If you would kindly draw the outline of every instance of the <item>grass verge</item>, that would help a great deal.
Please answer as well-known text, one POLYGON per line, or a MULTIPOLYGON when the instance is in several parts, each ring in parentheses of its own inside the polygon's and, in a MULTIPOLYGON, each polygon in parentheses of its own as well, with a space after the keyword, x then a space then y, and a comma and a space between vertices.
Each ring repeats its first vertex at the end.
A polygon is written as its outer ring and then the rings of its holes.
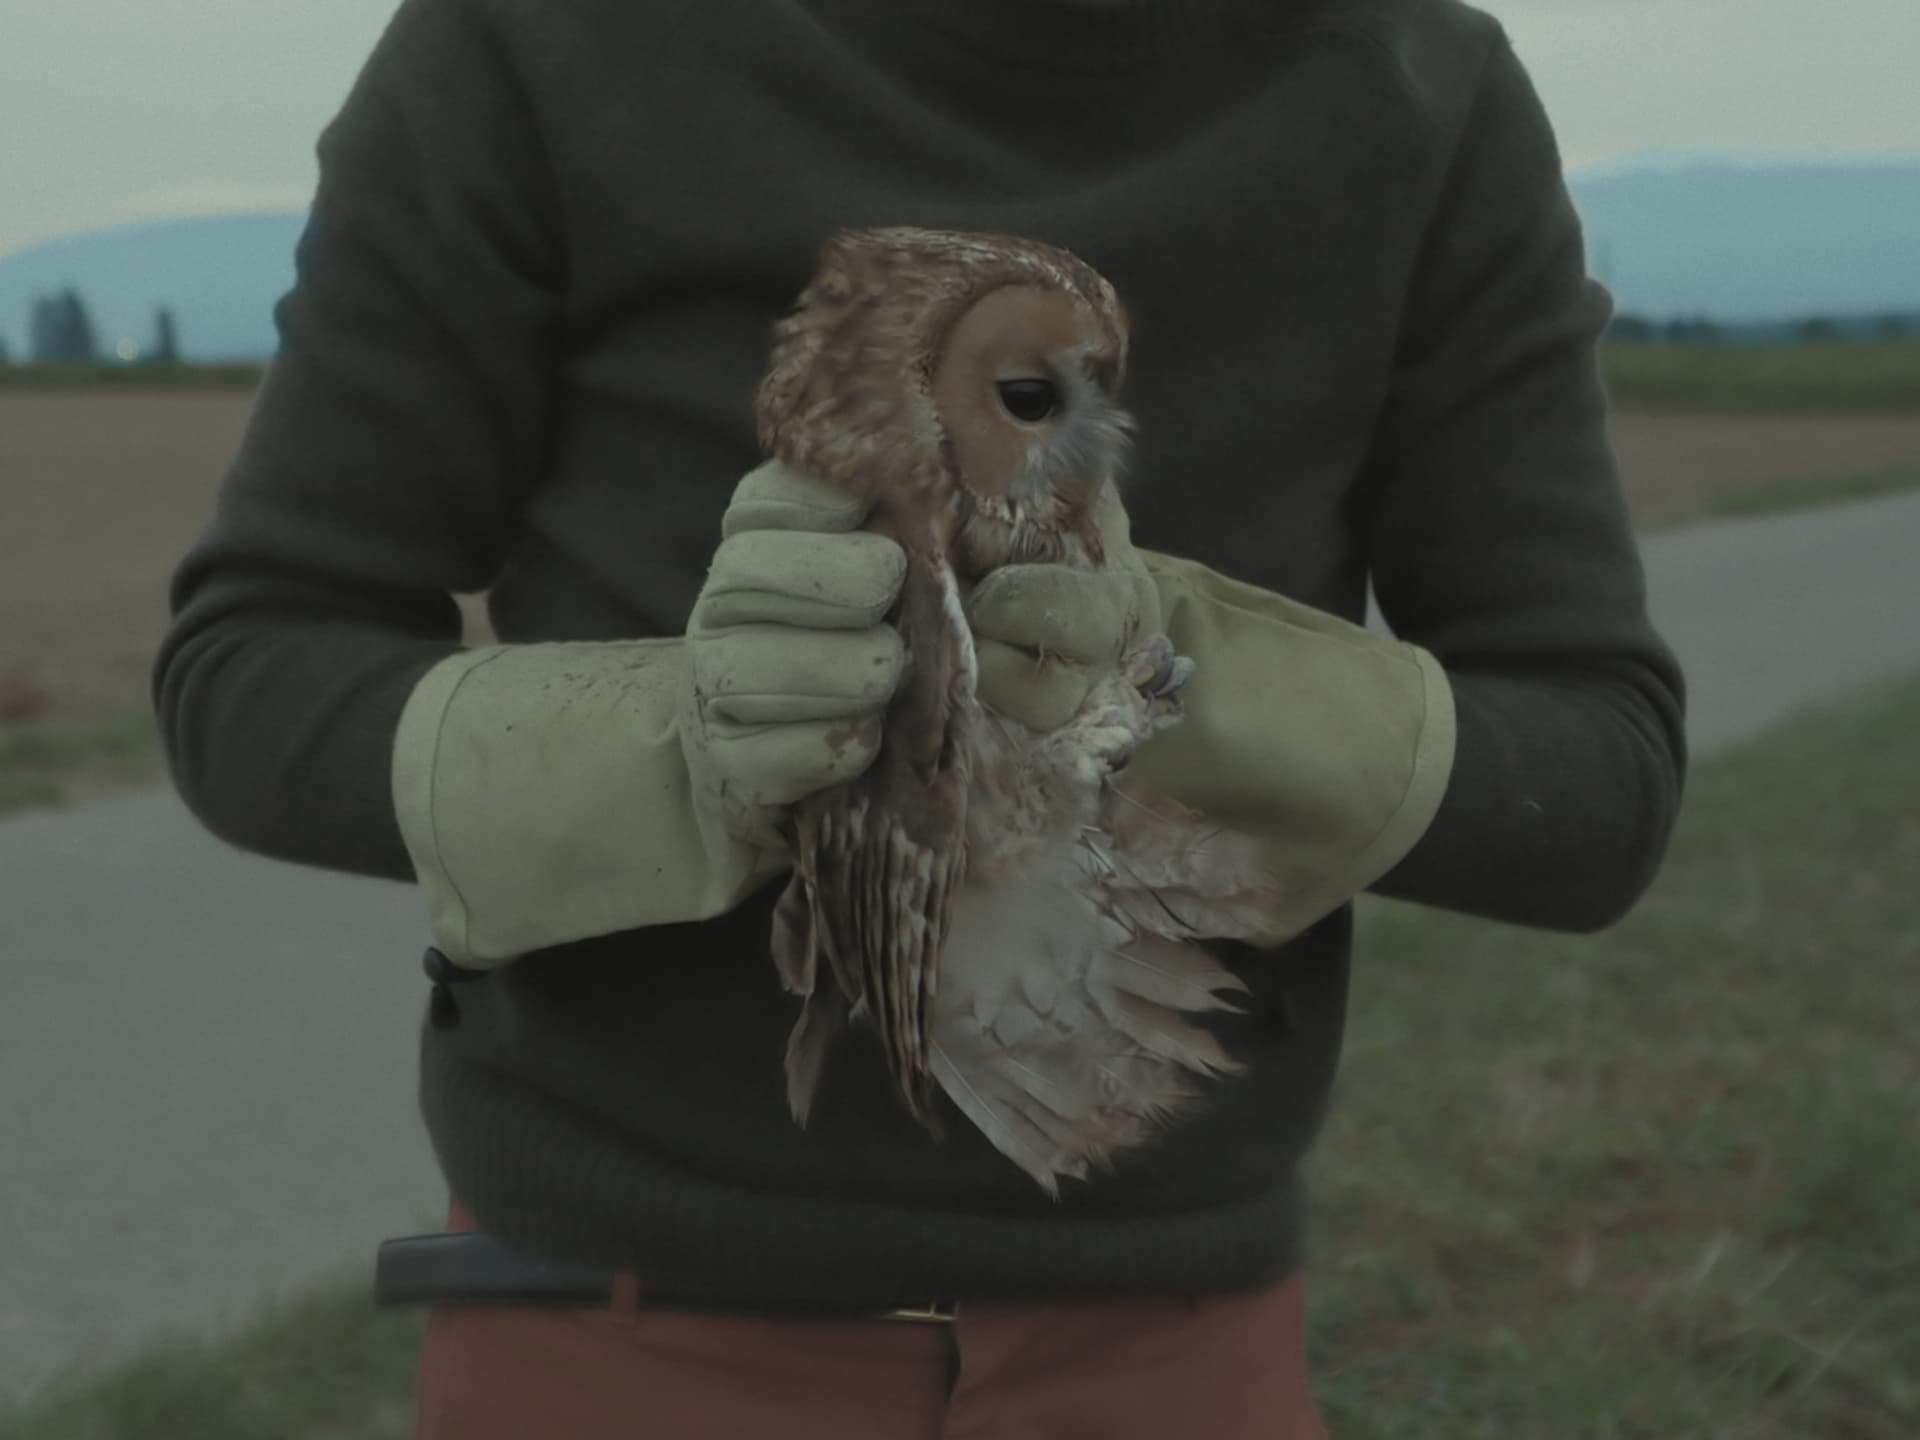
POLYGON ((1713 517, 1741 516, 1820 507, 1920 489, 1920 461, 1850 474, 1806 478, 1756 485, 1711 496, 1708 514, 1713 517))
MULTIPOLYGON (((1699 766, 1664 876, 1633 917, 1600 937, 1553 937, 1379 903, 1365 907, 1342 1092, 1316 1161, 1311 1350, 1322 1404, 1339 1439, 1512 1440, 1824 1440, 1910 1440, 1920 1425, 1920 1077, 1920 989, 1912 975, 1920 937, 1920 678, 1785 729, 1699 766)), ((180 1347, 0 1417, 0 1440, 313 1440, 406 1435, 419 1318, 372 1314, 357 1284, 320 1294, 228 1344, 180 1347)))
POLYGON ((111 788, 157 780, 165 770, 153 717, 143 710, 95 719, 52 718, 0 723, 0 815, 31 808, 68 803, 111 788))
POLYGON ((0 1440, 313 1440, 403 1440, 411 1433, 413 1385, 422 1325, 419 1312, 374 1312, 368 1303, 365 1276, 339 1282, 271 1314, 244 1335, 223 1343, 184 1343, 166 1347, 97 1381, 57 1388, 24 1408, 0 1412, 0 1440))
POLYGON ((1843 413, 1920 411, 1920 339, 1892 339, 1880 341, 1803 342, 1763 345, 1677 344, 1610 341, 1600 348, 1601 367, 1613 400, 1622 409, 1735 413, 1843 413))
POLYGON ((1719 488, 1674 487, 1671 491, 1638 497, 1634 520, 1641 532, 1656 532, 1717 519, 1747 517, 1825 507, 1886 496, 1920 489, 1920 461, 1857 472, 1802 476, 1719 488))
POLYGON ((1920 1433, 1920 1095, 1920 991, 1912 971, 1920 946, 1920 680, 1795 725, 1699 767, 1666 873, 1635 915, 1600 938, 1548 937, 1388 906, 1369 908, 1340 1097, 1317 1160, 1313 1352, 1323 1403, 1341 1440, 1408 1435, 1613 1440, 1680 1435, 1732 1440, 1903 1440, 1920 1433))

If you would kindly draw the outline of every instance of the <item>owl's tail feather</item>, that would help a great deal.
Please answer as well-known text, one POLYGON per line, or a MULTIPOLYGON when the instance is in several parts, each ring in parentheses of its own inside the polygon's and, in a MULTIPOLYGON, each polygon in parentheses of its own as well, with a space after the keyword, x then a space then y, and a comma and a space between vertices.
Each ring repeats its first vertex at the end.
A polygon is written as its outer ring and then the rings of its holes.
POLYGON ((808 996, 814 994, 818 973, 817 931, 813 921, 815 901, 812 884, 797 871, 788 881, 774 910, 770 947, 780 981, 790 994, 808 996))
POLYGON ((1087 978, 1090 993, 1128 996, 1176 1011, 1204 1012, 1230 1008, 1230 1002, 1220 998, 1220 992, 1247 993, 1247 985, 1201 949, 1141 930, 1124 943, 1094 954, 1087 978))
POLYGON ((938 1040, 932 1048, 932 1074, 942 1090, 997 1149, 1030 1175, 1051 1198, 1058 1199, 1060 1178, 1083 1178, 1088 1162, 1077 1154, 1079 1137, 1071 1133, 1062 1136, 1059 1125, 1042 1124, 1041 1117, 1052 1118, 1044 1105, 1034 1106, 1032 1098, 991 1067, 956 1060, 938 1040))
POLYGON ((1182 1019, 1180 1011, 1128 992, 1095 993, 1094 999, 1104 1019, 1147 1054, 1206 1075, 1237 1073, 1243 1066, 1231 1059, 1215 1035, 1182 1019))
POLYGON ((796 1123, 805 1128, 830 1053, 847 1028, 850 1010, 849 1004, 836 985, 817 986, 807 997, 806 1003, 790 1034, 785 1057, 785 1067, 789 1108, 796 1123))
POLYGON ((912 1116, 933 1129, 930 1052, 941 948, 950 923, 950 898, 965 860, 950 847, 942 851, 909 833, 897 820, 862 806, 848 824, 833 816, 823 825, 815 859, 818 875, 808 894, 812 931, 845 996, 864 1005, 866 1020, 874 1029, 901 1098, 912 1116))
POLYGON ((1056 1198, 1062 1181, 1110 1166, 1202 1093, 1202 1081, 1239 1070, 1217 1038, 1195 1021, 1200 1014, 1234 1010, 1247 985, 1202 948, 1135 931, 1078 879, 1071 857, 1060 856, 983 890, 963 890, 955 910, 934 1034, 934 1076, 947 1096, 992 1144, 1056 1198))

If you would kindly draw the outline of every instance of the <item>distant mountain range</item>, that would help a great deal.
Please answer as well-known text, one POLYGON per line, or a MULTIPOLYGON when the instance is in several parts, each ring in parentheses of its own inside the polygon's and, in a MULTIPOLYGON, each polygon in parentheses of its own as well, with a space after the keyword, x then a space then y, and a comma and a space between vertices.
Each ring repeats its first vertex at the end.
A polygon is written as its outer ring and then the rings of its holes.
POLYGON ((1590 268, 1611 287, 1621 310, 1663 318, 1701 315, 1736 324, 1808 317, 1920 312, 1920 155, 1876 163, 1740 163, 1738 156, 1698 161, 1651 155, 1640 165, 1614 165, 1571 176, 1571 186, 1586 228, 1590 268))
MULTIPOLYGON (((1920 155, 1806 160, 1725 152, 1651 153, 1576 172, 1569 179, 1587 231, 1590 266, 1611 287, 1622 311, 1664 318, 1706 316, 1731 327, 1758 326, 1815 315, 1920 314, 1920 155)), ((175 308, 184 355, 202 361, 265 357, 276 345, 271 309, 293 279, 293 250, 306 219, 299 213, 204 217, 127 226, 66 237, 0 259, 0 336, 17 358, 24 352, 32 299, 72 284, 85 295, 106 349, 125 342, 144 348, 152 342, 156 305, 175 308)))
POLYGON ((263 358, 277 346, 271 309, 293 281, 293 250, 305 223, 305 213, 216 216, 122 226, 57 239, 0 259, 0 334, 14 358, 24 358, 33 298, 71 285, 82 293, 92 314, 102 349, 111 352, 122 339, 146 348, 153 343, 156 307, 165 304, 176 310, 182 355, 197 361, 263 358))

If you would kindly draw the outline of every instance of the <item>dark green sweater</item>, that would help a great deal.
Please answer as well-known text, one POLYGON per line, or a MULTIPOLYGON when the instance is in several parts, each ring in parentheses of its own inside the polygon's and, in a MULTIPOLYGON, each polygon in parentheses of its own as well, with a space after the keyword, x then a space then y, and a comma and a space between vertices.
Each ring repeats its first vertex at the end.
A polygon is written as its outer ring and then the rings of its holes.
MULTIPOLYGON (((1650 880, 1674 817, 1682 767, 1680 676, 1648 623, 1594 360, 1609 301, 1585 276, 1581 238, 1538 99, 1495 22, 1454 0, 1148 0, 1099 8, 1042 0, 407 0, 320 147, 322 179, 270 373, 207 534, 180 568, 156 697, 180 790, 208 827, 239 845, 305 864, 409 878, 388 791, 390 739, 412 683, 459 642, 452 592, 488 588, 504 640, 676 635, 684 626, 734 481, 757 461, 749 405, 777 318, 836 227, 904 223, 1024 233, 1073 248, 1114 279, 1136 322, 1130 401, 1143 423, 1131 503, 1139 542, 1354 618, 1371 580, 1392 626, 1437 653, 1457 686, 1458 761, 1443 812, 1383 891, 1530 925, 1587 930, 1618 918, 1650 880)), ((1302 1220, 1297 1171, 1326 1105, 1344 1020, 1351 915, 1344 910, 1277 955, 1244 956, 1256 1003, 1227 1033, 1249 1069, 1173 1135, 1056 1205, 963 1126, 937 1146, 891 1104, 876 1063, 848 1049, 802 1134, 786 1118, 778 1065, 793 1012, 768 963, 766 896, 718 923, 629 934, 529 958, 461 992, 461 1022, 424 1031, 423 1107, 450 1184, 488 1227, 539 1253, 636 1264, 656 1286, 748 1295, 909 1301, 934 1295, 1229 1290, 1280 1278, 1297 1262, 1302 1220)))

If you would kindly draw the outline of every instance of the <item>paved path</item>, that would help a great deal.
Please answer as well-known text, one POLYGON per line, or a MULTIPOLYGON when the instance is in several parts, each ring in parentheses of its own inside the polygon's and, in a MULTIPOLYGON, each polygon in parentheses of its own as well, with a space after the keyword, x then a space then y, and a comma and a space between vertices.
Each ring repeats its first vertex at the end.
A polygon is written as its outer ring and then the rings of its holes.
POLYGON ((1701 751, 1755 734, 1803 707, 1920 667, 1920 492, 1880 500, 1773 517, 1733 521, 1651 537, 1644 545, 1655 618, 1681 657, 1689 678, 1689 733, 1701 751))
POLYGON ((168 793, 0 825, 0 1401, 81 1359, 90 1366, 127 1356, 172 1330, 218 1330, 243 1320, 261 1302, 346 1266, 367 1267, 375 1239, 426 1218, 438 1193, 434 1166, 415 1110, 413 1041, 424 995, 418 898, 410 889, 303 870, 242 855, 207 837, 168 793))
MULTIPOLYGON (((206 837, 168 795, 150 795, 0 826, 0 1396, 22 1392, 70 1365, 110 1363, 173 1331, 222 1328, 245 1319, 260 1302, 349 1267, 364 1273, 378 1238, 432 1220, 441 1193, 414 1107, 414 1037, 425 989, 416 963, 424 932, 411 890, 299 870, 239 855, 206 837)), ((1920 495, 1657 537, 1647 547, 1656 611, 1691 673, 1694 733, 1702 750, 1750 734, 1802 705, 1920 665, 1920 495)))

